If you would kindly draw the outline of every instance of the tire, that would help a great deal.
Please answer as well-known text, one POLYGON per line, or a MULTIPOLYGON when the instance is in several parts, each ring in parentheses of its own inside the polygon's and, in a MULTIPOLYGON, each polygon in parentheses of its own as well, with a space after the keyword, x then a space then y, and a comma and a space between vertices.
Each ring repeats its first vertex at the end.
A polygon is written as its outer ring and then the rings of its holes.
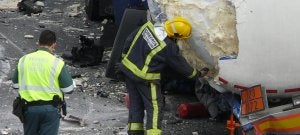
POLYGON ((106 18, 111 19, 115 18, 113 16, 113 11, 112 0, 86 0, 86 13, 89 20, 94 21, 102 21, 106 18))
POLYGON ((89 20, 93 21, 97 21, 99 19, 97 19, 99 15, 98 9, 99 1, 100 0, 86 0, 86 6, 85 10, 86 8, 86 13, 89 20))

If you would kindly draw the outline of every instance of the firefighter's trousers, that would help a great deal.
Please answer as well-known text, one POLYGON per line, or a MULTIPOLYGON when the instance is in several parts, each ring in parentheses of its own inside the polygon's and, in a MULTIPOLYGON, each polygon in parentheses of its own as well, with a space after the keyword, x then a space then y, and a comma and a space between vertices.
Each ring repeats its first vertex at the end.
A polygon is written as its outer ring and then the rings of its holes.
POLYGON ((146 134, 149 135, 161 135, 161 123, 163 115, 162 110, 163 99, 159 82, 136 82, 126 77, 125 82, 126 80, 126 86, 129 93, 130 103, 129 111, 128 126, 128 133, 131 134, 137 135, 138 134, 144 134, 144 127, 143 122, 145 114, 146 114, 146 134))

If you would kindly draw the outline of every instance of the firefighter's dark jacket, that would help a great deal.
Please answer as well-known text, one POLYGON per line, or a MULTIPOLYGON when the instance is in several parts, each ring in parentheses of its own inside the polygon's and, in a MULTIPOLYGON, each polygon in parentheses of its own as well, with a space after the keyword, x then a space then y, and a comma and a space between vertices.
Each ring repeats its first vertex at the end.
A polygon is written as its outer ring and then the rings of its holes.
POLYGON ((118 65, 120 70, 128 77, 138 82, 143 81, 152 81, 161 79, 161 73, 165 67, 170 67, 177 72, 186 77, 191 79, 195 78, 196 74, 197 74, 196 69, 192 68, 182 56, 180 55, 178 47, 174 41, 167 37, 162 42, 158 39, 154 32, 154 25, 150 22, 148 22, 139 29, 135 31, 129 35, 125 42, 123 51, 121 64, 118 65))

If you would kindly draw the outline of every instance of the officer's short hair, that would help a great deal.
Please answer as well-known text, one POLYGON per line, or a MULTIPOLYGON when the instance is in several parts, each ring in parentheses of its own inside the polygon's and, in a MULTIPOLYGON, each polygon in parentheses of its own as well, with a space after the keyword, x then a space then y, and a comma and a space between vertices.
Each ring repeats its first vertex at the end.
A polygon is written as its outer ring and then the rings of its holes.
POLYGON ((56 37, 55 32, 54 32, 50 30, 45 30, 41 32, 39 39, 39 45, 47 46, 51 46, 52 44, 56 42, 56 37))

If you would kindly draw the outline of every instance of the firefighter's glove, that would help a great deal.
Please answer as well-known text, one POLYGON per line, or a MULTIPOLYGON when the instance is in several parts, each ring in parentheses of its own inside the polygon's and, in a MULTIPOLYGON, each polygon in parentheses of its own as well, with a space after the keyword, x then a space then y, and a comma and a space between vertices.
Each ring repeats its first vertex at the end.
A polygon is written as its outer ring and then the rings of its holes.
POLYGON ((120 69, 121 63, 116 63, 114 66, 115 71, 116 79, 120 81, 124 81, 124 74, 120 69))

